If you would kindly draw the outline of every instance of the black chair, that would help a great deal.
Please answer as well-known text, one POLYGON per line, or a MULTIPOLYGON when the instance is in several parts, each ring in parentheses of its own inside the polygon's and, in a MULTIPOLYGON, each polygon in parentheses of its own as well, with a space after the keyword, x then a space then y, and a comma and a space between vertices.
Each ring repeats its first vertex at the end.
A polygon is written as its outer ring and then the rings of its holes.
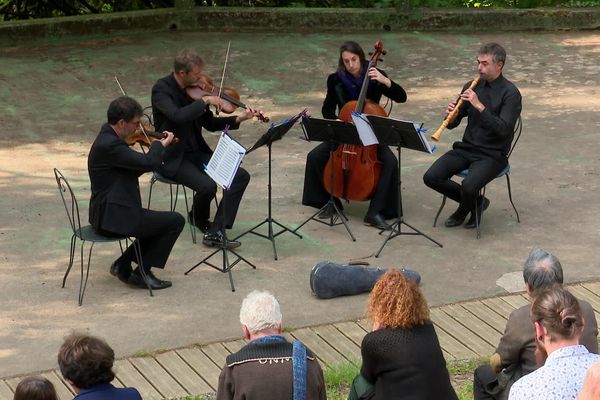
MULTIPOLYGON (((186 218, 190 227, 190 231, 193 243, 196 244, 196 234, 194 221, 195 217, 193 209, 191 215, 187 196, 186 187, 173 180, 170 179, 163 176, 157 172, 153 172, 150 182, 148 204, 147 208, 149 209, 151 203, 153 187, 156 182, 164 183, 169 185, 170 197, 170 211, 175 211, 178 199, 179 187, 182 186, 185 200, 186 214, 186 218), (173 186, 175 186, 175 193, 173 190, 173 186)), ((195 194, 192 190, 192 201, 195 194)))
MULTIPOLYGON (((506 177, 508 193, 510 202, 515 212, 517 218, 517 222, 520 223, 520 218, 512 198, 510 179, 510 165, 507 161, 506 167, 499 173, 495 179, 505 176, 506 177)), ((507 159, 510 157, 522 133, 522 121, 520 116, 515 124, 513 140, 511 147, 507 155, 507 159)), ((442 202, 435 217, 433 225, 435 227, 439 216, 446 203, 446 196, 443 196, 442 202)), ((481 234, 480 231, 480 216, 476 214, 476 227, 477 239, 479 239, 481 234)), ((477 198, 475 208, 479 207, 477 200, 485 196, 486 186, 484 186, 480 191, 477 198)), ((469 174, 469 169, 466 169, 455 175, 464 179, 469 174)))
MULTIPOLYGON (((74 262, 75 251, 77 239, 81 240, 80 254, 81 252, 81 273, 78 302, 81 307, 84 295, 89 275, 91 256, 94 244, 101 243, 119 242, 122 253, 123 249, 121 241, 128 241, 130 237, 111 237, 105 236, 99 233, 90 225, 81 225, 78 203, 74 193, 66 178, 58 169, 54 168, 54 173, 59 191, 68 217, 70 226, 73 232, 70 244, 70 260, 62 282, 62 288, 64 288, 66 281, 74 262), (84 278, 84 245, 86 241, 91 242, 87 261, 87 265, 84 278)), ((139 246, 139 242, 134 241, 136 257, 139 261, 138 266, 146 282, 141 256, 141 250, 139 246)), ((151 287, 147 284, 151 296, 153 296, 151 287)))

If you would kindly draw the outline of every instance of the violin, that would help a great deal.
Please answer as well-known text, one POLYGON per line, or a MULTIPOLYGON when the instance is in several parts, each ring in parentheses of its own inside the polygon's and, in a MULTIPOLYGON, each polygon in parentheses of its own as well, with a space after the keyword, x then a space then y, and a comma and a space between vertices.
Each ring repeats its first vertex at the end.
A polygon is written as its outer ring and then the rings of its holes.
MULTIPOLYGON (((160 140, 166 137, 167 135, 161 132, 154 131, 152 126, 144 123, 139 126, 134 133, 126 138, 125 141, 127 145, 132 146, 138 143, 142 146, 150 147, 151 143, 156 140, 160 140)), ((180 141, 177 137, 173 137, 172 144, 176 144, 180 141)))
MULTIPOLYGON (((381 164, 377 156, 377 144, 367 146, 353 145, 341 145, 335 150, 325 166, 323 177, 324 185, 327 191, 334 196, 348 200, 362 201, 371 199, 374 194, 381 175, 381 164)), ((368 70, 376 66, 379 59, 384 52, 382 42, 378 40, 375 44, 375 51, 367 67, 358 100, 353 100, 346 103, 340 111, 338 118, 347 122, 352 122, 352 112, 356 112, 387 117, 387 112, 378 104, 365 98, 369 81, 368 70)))
MULTIPOLYGON (((239 107, 246 108, 246 105, 240 101, 240 95, 232 88, 216 86, 208 76, 202 73, 200 78, 194 86, 190 86, 185 89, 188 96, 191 100, 200 100, 205 96, 215 96, 220 97, 223 101, 220 110, 228 114, 232 113, 239 107)), ((271 121, 269 118, 260 113, 257 118, 264 123, 271 121)))

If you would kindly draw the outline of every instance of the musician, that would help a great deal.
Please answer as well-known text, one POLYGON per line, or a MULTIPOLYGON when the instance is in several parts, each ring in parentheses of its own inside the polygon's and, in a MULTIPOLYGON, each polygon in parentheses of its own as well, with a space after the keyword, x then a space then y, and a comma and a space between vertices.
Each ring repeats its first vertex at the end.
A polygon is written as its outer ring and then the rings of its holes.
MULTIPOLYGON (((200 79, 204 65, 203 59, 193 50, 185 49, 174 58, 174 71, 156 82, 152 89, 152 107, 156 129, 173 131, 180 141, 167 149, 160 172, 164 176, 184 185, 196 192, 193 202, 193 210, 188 217, 199 229, 205 233, 203 243, 208 246, 217 246, 222 243, 222 227, 231 228, 233 224, 244 192, 251 177, 245 169, 239 168, 230 187, 226 192, 217 210, 214 221, 210 223, 210 204, 215 197, 217 188, 215 183, 204 171, 203 167, 210 159, 212 151, 201 134, 202 128, 212 131, 222 130, 227 126, 231 129, 237 129, 241 122, 259 115, 260 111, 248 107, 237 116, 223 117, 215 117, 209 109, 210 105, 221 107, 224 101, 218 96, 207 95, 198 100, 190 100, 185 89, 196 84, 200 79), (226 213, 223 212, 223 203, 226 202, 226 213)), ((230 248, 238 247, 241 242, 229 240, 226 245, 230 248)))
MULTIPOLYGON (((464 227, 468 229, 476 228, 475 201, 479 206, 477 212, 480 216, 490 203, 486 197, 478 198, 480 189, 495 178, 507 165, 507 155, 513 139, 514 128, 522 109, 520 92, 515 85, 504 77, 502 73, 506 58, 506 53, 503 47, 496 43, 489 43, 480 47, 477 58, 480 80, 473 89, 468 89, 470 83, 466 84, 460 97, 464 101, 454 122, 448 124, 449 130, 457 126, 465 116, 469 119, 462 140, 454 143, 453 148, 438 159, 423 176, 426 185, 459 203, 458 209, 445 221, 446 228, 462 225, 467 215, 471 213, 470 218, 464 227), (451 180, 452 176, 468 168, 470 173, 460 184, 451 180)), ((457 102, 451 102, 446 111, 447 115, 454 110, 457 102)))
MULTIPOLYGON (((406 102, 407 96, 403 88, 389 78, 384 71, 374 68, 366 71, 368 64, 363 50, 355 41, 349 41, 342 44, 339 51, 339 58, 337 71, 329 75, 327 81, 327 93, 322 106, 322 114, 324 118, 333 119, 338 118, 338 113, 347 102, 358 98, 364 77, 368 75, 369 81, 366 98, 378 104, 383 94, 395 102, 401 103, 406 102)), ((378 159, 382 162, 381 175, 364 220, 365 224, 381 229, 390 229, 385 220, 398 217, 398 198, 397 187, 399 177, 397 159, 387 145, 378 145, 377 153, 378 159)), ((323 207, 331 197, 323 184, 323 172, 330 156, 330 143, 321 143, 308 153, 307 157, 302 204, 318 208, 323 207)), ((324 219, 330 218, 335 211, 331 208, 326 208, 319 213, 318 217, 324 219)), ((342 210, 341 202, 336 198, 336 205, 342 210)))
MULTIPOLYGON (((120 97, 110 103, 107 113, 107 122, 102 127, 91 148, 88 158, 88 168, 91 184, 91 194, 89 210, 89 220, 91 225, 102 234, 109 236, 122 236, 135 237, 140 246, 144 271, 149 285, 154 289, 163 289, 171 286, 171 282, 159 279, 153 274, 151 267, 164 269, 172 248, 185 224, 184 218, 177 212, 155 211, 142 208, 138 177, 142 174, 156 169, 160 165, 166 147, 170 145, 174 137, 171 132, 165 132, 165 139, 153 141, 147 154, 134 151, 124 141, 137 130, 142 114, 142 108, 135 100, 128 97, 120 97)), ((124 282, 137 287, 146 287, 139 266, 132 271, 131 262, 137 262, 133 243, 111 266, 110 272, 124 282)))

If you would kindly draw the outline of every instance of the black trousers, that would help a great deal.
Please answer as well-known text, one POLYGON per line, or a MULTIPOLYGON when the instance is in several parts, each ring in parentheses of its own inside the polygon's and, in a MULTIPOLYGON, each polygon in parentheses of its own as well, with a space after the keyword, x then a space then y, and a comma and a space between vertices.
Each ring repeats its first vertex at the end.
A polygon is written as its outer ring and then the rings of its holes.
MULTIPOLYGON (((111 232, 99 229, 100 233, 111 236, 125 236, 135 237, 140 247, 144 270, 149 272, 151 267, 160 268, 164 268, 173 247, 185 224, 185 220, 178 212, 164 211, 158 211, 142 209, 141 219, 139 223, 128 232, 118 234, 111 232)), ((125 251, 116 261, 120 263, 128 264, 132 262, 138 263, 133 243, 125 251)))
MULTIPOLYGON (((195 219, 199 221, 210 219, 210 205, 216 195, 217 189, 217 185, 204 171, 203 165, 207 163, 210 159, 211 155, 206 153, 191 152, 185 154, 184 158, 176 174, 172 179, 190 188, 196 192, 193 203, 193 207, 195 215, 195 219)), ((244 192, 250 181, 250 176, 248 172, 242 168, 239 168, 233 180, 231 187, 225 191, 224 197, 219 204, 214 220, 210 229, 211 233, 221 230, 224 225, 228 230, 233 226, 244 192), (225 213, 223 211, 223 206, 226 202, 225 213)))
POLYGON ((459 203, 457 213, 464 217, 474 209, 476 197, 484 186, 491 181, 503 170, 507 163, 505 158, 500 160, 486 156, 486 155, 461 149, 453 149, 438 158, 425 174, 423 178, 425 184, 431 188, 451 199, 459 203), (456 174, 468 168, 470 173, 460 184, 450 179, 456 174))
MULTIPOLYGON (((399 178, 398 161, 394 154, 387 145, 378 145, 377 158, 382 162, 381 175, 366 215, 373 216, 379 213, 386 219, 395 218, 398 216, 398 182, 399 178)), ((302 204, 313 207, 320 208, 326 204, 330 197, 329 192, 325 189, 323 181, 323 172, 330 156, 331 143, 325 142, 320 144, 308 153, 306 162, 302 204)))
POLYGON ((503 400, 508 398, 508 393, 511 387, 503 388, 498 387, 498 383, 497 374, 492 369, 490 365, 483 365, 476 368, 474 372, 473 391, 474 400, 503 400))

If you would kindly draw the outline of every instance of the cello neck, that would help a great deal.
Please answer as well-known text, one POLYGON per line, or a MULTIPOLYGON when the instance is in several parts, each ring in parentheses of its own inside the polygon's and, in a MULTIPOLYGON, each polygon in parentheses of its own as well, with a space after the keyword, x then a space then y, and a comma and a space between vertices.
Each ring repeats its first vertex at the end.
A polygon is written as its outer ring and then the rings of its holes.
POLYGON ((366 68, 365 74, 357 101, 355 112, 362 112, 366 101, 366 95, 370 79, 369 80, 368 72, 371 68, 376 67, 377 63, 379 59, 383 53, 383 44, 380 40, 375 43, 375 51, 370 60, 366 68))

